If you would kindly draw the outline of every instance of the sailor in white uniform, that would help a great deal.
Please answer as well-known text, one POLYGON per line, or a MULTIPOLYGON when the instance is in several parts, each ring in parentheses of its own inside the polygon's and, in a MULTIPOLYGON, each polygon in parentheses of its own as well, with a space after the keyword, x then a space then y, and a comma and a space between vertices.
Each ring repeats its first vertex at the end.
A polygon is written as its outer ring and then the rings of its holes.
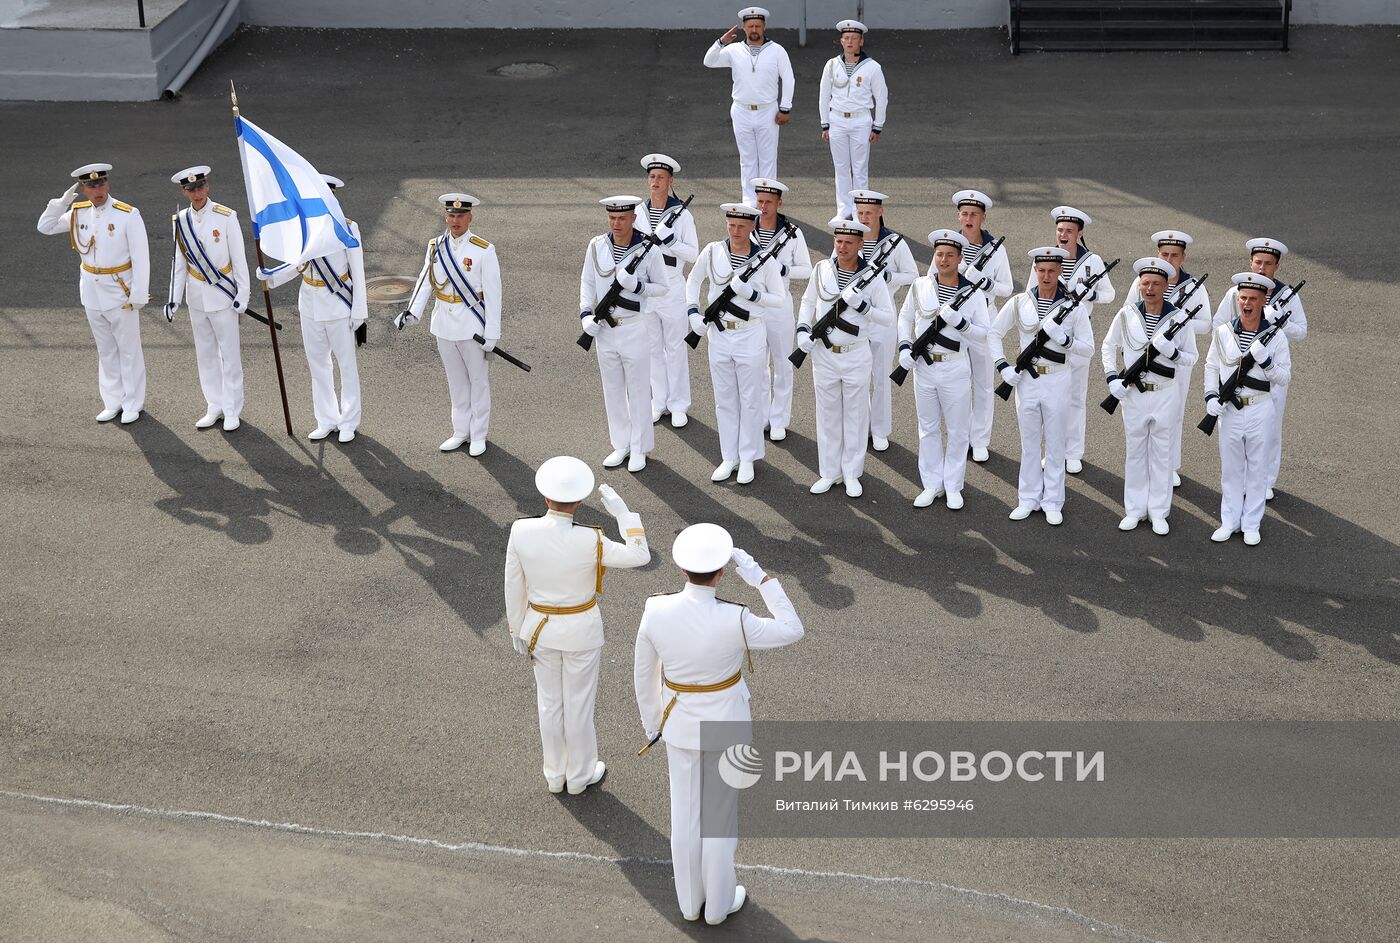
POLYGON ((855 19, 845 19, 836 24, 842 53, 824 65, 819 92, 819 113, 823 139, 829 143, 835 174, 836 215, 853 218, 855 210, 849 192, 868 187, 870 149, 882 132, 887 113, 888 91, 881 65, 863 51, 867 27, 855 19))
MULTIPOLYGON (((855 218, 869 229, 863 244, 862 257, 870 264, 888 247, 894 247, 883 270, 883 277, 893 304, 900 287, 912 283, 919 273, 907 240, 885 225, 882 206, 889 196, 876 191, 861 188, 848 194, 855 208, 855 218)), ((870 340, 872 363, 872 388, 870 396, 870 427, 871 445, 877 453, 887 450, 892 429, 892 387, 889 375, 894 365, 897 346, 896 326, 893 322, 872 330, 870 340)))
MULTIPOLYGON (((789 359, 794 346, 795 319, 794 304, 789 288, 793 281, 805 281, 812 272, 811 256, 802 230, 798 228, 794 237, 783 246, 776 258, 786 298, 780 306, 764 308, 771 386, 768 398, 767 421, 772 441, 783 441, 791 421, 794 369, 789 359)), ((755 235, 761 249, 766 249, 788 222, 788 218, 780 212, 787 186, 774 178, 757 178, 751 181, 756 194, 756 206, 760 212, 755 235)))
MULTIPOLYGON (((1002 301, 1014 292, 1008 253, 1004 243, 991 253, 986 250, 996 239, 985 227, 987 212, 995 205, 989 195, 974 189, 965 189, 955 193, 951 199, 957 210, 959 231, 967 241, 960 270, 968 281, 979 284, 985 276, 993 282, 985 292, 987 304, 992 312, 998 310, 1002 301)), ((989 461, 989 448, 994 416, 994 391, 997 381, 991 349, 985 336, 968 338, 968 353, 972 382, 972 394, 970 440, 973 461, 980 463, 989 461)), ((934 273, 931 261, 929 274, 934 273)))
POLYGON ((657 422, 667 413, 674 429, 687 425, 691 399, 688 351, 684 339, 688 331, 685 296, 685 266, 695 262, 699 247, 694 217, 672 190, 673 179, 681 166, 666 154, 654 153, 643 157, 640 162, 647 173, 648 197, 636 207, 636 228, 646 235, 654 235, 663 244, 652 251, 660 252, 666 275, 666 294, 643 301, 643 313, 650 338, 651 364, 650 368, 652 421, 657 422))

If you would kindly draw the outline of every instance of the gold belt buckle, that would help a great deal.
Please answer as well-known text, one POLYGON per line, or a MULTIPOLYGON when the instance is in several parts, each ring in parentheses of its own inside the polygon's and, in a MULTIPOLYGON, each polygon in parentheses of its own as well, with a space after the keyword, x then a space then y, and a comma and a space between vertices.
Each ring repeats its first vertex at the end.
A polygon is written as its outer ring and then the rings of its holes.
POLYGON ((1048 365, 1040 364, 1036 364, 1035 368, 1037 375, 1043 376, 1049 374, 1049 369, 1048 365))
POLYGON ((842 114, 844 118, 849 118, 853 117, 853 113, 849 112, 843 112, 842 114))

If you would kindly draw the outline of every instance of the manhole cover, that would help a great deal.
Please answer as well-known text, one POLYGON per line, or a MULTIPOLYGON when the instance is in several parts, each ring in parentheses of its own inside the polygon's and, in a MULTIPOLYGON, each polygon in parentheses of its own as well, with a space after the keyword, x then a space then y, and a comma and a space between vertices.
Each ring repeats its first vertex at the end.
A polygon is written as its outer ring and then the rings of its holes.
POLYGON ((366 280, 367 301, 374 303, 393 303, 407 301, 411 295, 415 282, 414 278, 390 275, 371 278, 366 280))
POLYGON ((541 78, 555 74, 558 70, 556 66, 545 62, 516 62, 500 66, 490 70, 492 74, 510 78, 541 78))

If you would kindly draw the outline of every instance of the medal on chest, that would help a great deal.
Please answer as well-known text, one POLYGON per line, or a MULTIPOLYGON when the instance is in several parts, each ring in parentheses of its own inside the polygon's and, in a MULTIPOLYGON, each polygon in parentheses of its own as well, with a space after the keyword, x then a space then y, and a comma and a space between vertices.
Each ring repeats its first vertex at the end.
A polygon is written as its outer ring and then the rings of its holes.
POLYGON ((109 222, 108 229, 109 235, 115 236, 115 225, 109 222))
POLYGON ((863 76, 856 76, 855 81, 856 86, 858 87, 862 86, 863 76))
POLYGON ((212 233, 214 242, 218 243, 220 239, 220 233, 218 229, 214 229, 212 233))
POLYGON ((464 257, 462 260, 462 266, 465 272, 470 272, 472 269, 472 259, 469 257, 464 257))

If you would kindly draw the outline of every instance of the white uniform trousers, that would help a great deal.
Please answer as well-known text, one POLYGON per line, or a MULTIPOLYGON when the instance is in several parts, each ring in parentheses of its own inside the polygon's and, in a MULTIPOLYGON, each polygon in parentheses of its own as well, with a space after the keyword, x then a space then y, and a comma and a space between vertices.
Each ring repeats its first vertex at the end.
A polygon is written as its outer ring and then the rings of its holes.
POLYGON ((574 790, 582 790, 594 774, 597 761, 597 739, 594 715, 602 647, 578 651, 563 651, 536 645, 532 664, 537 688, 537 703, 543 754, 543 773, 549 785, 556 786, 562 783, 574 790))
POLYGON ((779 135, 780 127, 775 123, 779 108, 776 102, 754 108, 735 102, 731 107, 731 119, 740 160, 741 190, 745 202, 751 206, 756 204, 755 192, 750 181, 758 177, 776 178, 779 135))
POLYGON ((1056 371, 1035 377, 1023 373, 1016 387, 1016 404, 1021 446, 1021 455, 1018 488, 1018 504, 1032 509, 1062 510, 1065 497, 1065 454, 1072 375, 1068 368, 1062 365, 1056 371), (1042 447, 1045 461, 1042 468, 1042 447))
POLYGON ((765 455, 764 427, 767 348, 765 327, 751 318, 749 326, 709 332, 707 343, 722 461, 758 461, 765 455))
POLYGON ((451 402, 451 417, 454 437, 466 437, 471 442, 484 442, 487 438, 491 406, 488 361, 480 344, 473 340, 452 341, 437 337, 437 346, 446 374, 451 402))
POLYGON ((1167 388, 1143 392, 1130 385, 1121 406, 1125 433, 1124 503, 1125 515, 1138 518, 1165 519, 1170 511, 1173 497, 1171 456, 1172 426, 1179 428, 1176 383, 1171 379, 1160 378, 1146 381, 1160 384, 1167 388))
POLYGON ((989 448, 994 417, 995 389, 1000 380, 995 371, 994 356, 984 339, 982 342, 964 341, 969 354, 971 389, 970 424, 970 446, 978 448, 989 448))
POLYGON ((356 431, 361 419, 360 389, 354 337, 349 317, 331 321, 317 321, 302 314, 301 324, 304 346, 311 374, 313 406, 318 428, 356 431), (336 397, 332 360, 332 355, 340 371, 341 395, 336 397))
MULTIPOLYGON (((1093 357, 1081 358, 1071 355, 1068 358, 1071 378, 1066 429, 1065 458, 1070 459, 1082 460, 1085 448, 1087 398, 1090 363, 1093 357)), ((1091 347, 1093 351, 1098 351, 1098 346, 1094 341, 1092 324, 1085 318, 1085 325, 1089 327, 1091 347)))
POLYGON ((848 480, 860 477, 863 473, 870 426, 870 393, 871 356, 869 341, 861 340, 837 353, 818 341, 810 356, 815 392, 819 476, 830 479, 844 478, 848 480))
POLYGON ((106 310, 84 308, 98 351, 98 375, 99 391, 105 409, 120 409, 125 412, 138 412, 143 409, 146 390, 146 374, 140 336, 139 318, 135 310, 118 308, 106 310))
POLYGON ((1192 386, 1192 370, 1176 367, 1175 417, 1171 424, 1171 471, 1176 472, 1181 468, 1181 447, 1186 405, 1191 396, 1192 386))
POLYGON ((872 435, 888 439, 892 432, 892 381, 889 376, 893 369, 898 345, 897 325, 880 326, 872 324, 868 330, 872 361, 872 381, 870 393, 869 426, 872 435))
POLYGON ((663 298, 649 298, 646 302, 647 309, 646 320, 651 352, 650 380, 652 412, 668 411, 673 414, 688 413, 691 405, 691 396, 688 355, 689 349, 684 340, 689 329, 683 285, 679 286, 663 298))
POLYGON ((852 189, 863 189, 867 188, 870 147, 869 137, 873 127, 873 117, 866 111, 848 118, 837 112, 831 113, 828 134, 835 174, 837 216, 853 219, 855 215, 853 201, 848 194, 852 189))
POLYGON ((619 311, 613 315, 620 321, 617 328, 602 325, 595 344, 598 357, 611 446, 615 450, 627 450, 630 455, 645 455, 654 449, 654 431, 651 419, 650 365, 651 355, 647 330, 639 313, 619 311))
POLYGON ((670 787, 671 823, 671 848, 677 897, 683 916, 699 914, 703 903, 706 920, 717 921, 726 916, 733 903, 737 884, 734 862, 737 845, 738 792, 720 779, 718 764, 723 751, 705 751, 681 748, 667 743, 667 751, 670 787), (702 837, 702 803, 707 816, 724 821, 706 821, 704 830, 713 835, 723 834, 729 837, 702 837))
POLYGON ((969 357, 965 354, 954 360, 929 364, 917 358, 914 372, 916 405, 919 435, 918 460, 922 488, 958 492, 963 489, 970 437, 971 381, 969 357), (944 428, 947 434, 946 451, 942 441, 944 428))
POLYGON ((195 347, 201 387, 210 413, 221 413, 227 418, 239 418, 244 402, 244 380, 241 360, 239 315, 231 308, 208 312, 191 307, 188 311, 195 347))
POLYGON ((1271 399, 1274 404, 1275 418, 1275 428, 1271 443, 1271 447, 1268 463, 1268 472, 1267 487, 1271 489, 1275 486, 1280 471, 1283 434, 1283 429, 1288 391, 1288 385, 1273 385, 1271 389, 1271 399))
POLYGON ((1264 514, 1270 457, 1276 430, 1275 402, 1271 399, 1238 410, 1232 406, 1226 406, 1220 420, 1217 432, 1221 458, 1221 525, 1239 531, 1258 531, 1264 514))
POLYGON ((765 382, 766 422, 773 428, 787 429, 791 421, 794 375, 794 367, 788 358, 794 349, 795 327, 795 318, 790 301, 780 307, 763 309, 762 318, 765 326, 769 376, 765 382))

